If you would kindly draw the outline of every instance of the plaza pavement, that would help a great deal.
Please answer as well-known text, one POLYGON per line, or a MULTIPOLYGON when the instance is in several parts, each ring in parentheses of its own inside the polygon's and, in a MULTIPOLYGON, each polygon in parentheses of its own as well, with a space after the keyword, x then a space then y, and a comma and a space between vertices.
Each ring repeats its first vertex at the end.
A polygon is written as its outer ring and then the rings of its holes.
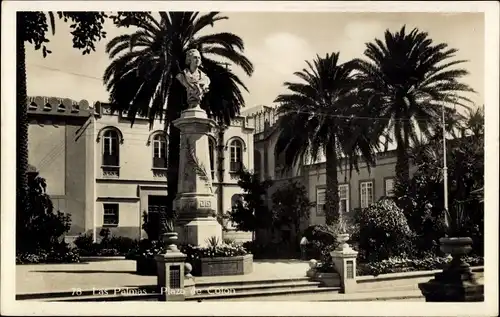
MULTIPOLYGON (((89 290, 96 288, 112 288, 129 287, 145 285, 156 285, 156 276, 140 276, 135 274, 135 261, 122 259, 91 261, 73 264, 16 265, 16 295, 24 294, 58 292, 68 292, 74 289, 89 290)), ((195 277, 195 283, 203 283, 258 280, 265 280, 304 277, 309 266, 307 262, 296 260, 254 260, 253 273, 243 276, 195 277)))
MULTIPOLYGON (((109 289, 152 285, 156 284, 156 276, 140 276, 135 274, 135 261, 115 258, 107 260, 89 261, 73 264, 16 265, 16 295, 31 294, 41 294, 57 292, 71 292, 77 289, 84 291, 90 291, 94 289, 109 289)), ((327 293, 293 294, 270 296, 258 296, 244 300, 261 301, 371 301, 375 300, 380 301, 388 300, 393 301, 424 301, 418 287, 404 289, 387 289, 349 294, 327 293)), ((308 262, 296 260, 254 260, 253 273, 243 276, 195 277, 195 283, 206 283, 221 282, 282 279, 304 277, 308 267, 308 262)), ((241 301, 241 298, 226 299, 232 301, 241 301)), ((485 283, 481 273, 480 283, 485 283)))

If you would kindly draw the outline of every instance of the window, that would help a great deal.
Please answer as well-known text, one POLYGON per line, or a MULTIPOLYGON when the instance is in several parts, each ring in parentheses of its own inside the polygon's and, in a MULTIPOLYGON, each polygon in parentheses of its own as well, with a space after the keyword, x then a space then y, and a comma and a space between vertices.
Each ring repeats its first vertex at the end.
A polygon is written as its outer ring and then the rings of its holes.
POLYGON ((316 191, 316 212, 317 216, 324 216, 325 200, 325 196, 326 192, 325 188, 317 188, 316 191))
POLYGON ((360 207, 362 208, 366 208, 371 204, 373 203, 373 182, 369 181, 367 182, 361 182, 360 185, 360 199, 361 197, 360 203, 360 207))
POLYGON ((167 143, 165 138, 162 134, 158 134, 154 136, 153 141, 153 168, 166 168, 167 166, 167 143))
POLYGON ((341 184, 343 185, 339 185, 339 212, 341 215, 346 213, 349 212, 349 185, 347 184, 341 184))
POLYGON ((209 150, 210 162, 210 166, 212 177, 212 179, 214 179, 215 165, 215 160, 216 154, 215 149, 216 151, 215 142, 213 139, 209 138, 209 150))
POLYGON ((118 133, 113 130, 109 130, 104 133, 103 140, 103 160, 102 165, 107 166, 119 166, 119 152, 118 133))
POLYGON ((159 223, 160 219, 160 213, 165 213, 167 212, 166 201, 166 196, 160 196, 148 195, 148 222, 153 223, 159 223))
POLYGON ((389 179, 385 179, 385 196, 389 196, 389 197, 394 195, 394 178, 387 178, 389 179))
POLYGON ((230 145, 230 172, 237 172, 241 170, 243 168, 242 163, 242 152, 243 146, 241 141, 239 140, 233 140, 230 145))
POLYGON ((119 221, 119 204, 104 204, 103 207, 104 207, 103 222, 103 226, 117 226, 119 221))

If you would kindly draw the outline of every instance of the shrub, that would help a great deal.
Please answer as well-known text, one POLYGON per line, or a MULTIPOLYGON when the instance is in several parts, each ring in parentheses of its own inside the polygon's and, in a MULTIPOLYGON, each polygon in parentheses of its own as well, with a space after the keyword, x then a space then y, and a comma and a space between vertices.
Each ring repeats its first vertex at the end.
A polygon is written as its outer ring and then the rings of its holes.
POLYGON ((126 237, 119 237, 121 236, 115 237, 114 236, 109 239, 107 246, 110 249, 116 249, 118 253, 118 255, 124 255, 126 254, 131 250, 137 247, 138 246, 138 242, 137 240, 126 237))
POLYGON ((319 261, 318 270, 325 272, 333 271, 333 262, 330 253, 338 246, 337 237, 339 230, 338 226, 318 225, 314 225, 309 227, 304 231, 304 235, 309 242, 307 246, 307 254, 309 258, 313 258, 319 261))
POLYGON ((30 252, 18 252, 16 255, 16 264, 27 264, 50 263, 76 263, 80 262, 80 256, 77 250, 69 248, 69 245, 63 242, 53 246, 50 250, 44 250, 40 249, 30 252))
POLYGON ((91 253, 95 250, 97 249, 97 244, 93 242, 93 235, 91 234, 80 234, 73 242, 78 249, 82 252, 87 253, 91 253))
POLYGON ((163 253, 165 249, 162 241, 144 239, 138 242, 137 246, 129 251, 126 255, 126 259, 136 260, 139 258, 148 258, 152 259, 155 255, 163 253))
MULTIPOLYGON (((365 263, 357 263, 357 275, 363 276, 364 275, 372 275, 376 276, 382 274, 417 271, 436 270, 443 269, 448 264, 451 259, 446 257, 428 257, 421 259, 413 259, 398 257, 391 257, 391 258, 377 262, 365 263)), ((477 266, 484 265, 484 259, 481 257, 469 257, 471 256, 463 258, 465 262, 472 266, 477 266)))
POLYGON ((74 241, 74 243, 82 256, 112 256, 125 255, 138 246, 138 241, 127 237, 117 237, 106 235, 106 232, 103 232, 104 236, 99 243, 93 243, 93 234, 83 234, 77 237, 74 241))
POLYGON ((26 253, 36 254, 43 251, 49 252, 52 248, 58 248, 60 243, 63 239, 64 234, 70 229, 70 215, 66 214, 54 209, 54 207, 50 197, 47 193, 47 185, 45 179, 38 176, 37 172, 30 172, 28 175, 28 194, 29 208, 23 210, 19 210, 16 214, 17 218, 16 227, 16 251, 19 253, 26 253))
POLYGON ((223 241, 224 244, 228 244, 229 245, 234 244, 236 243, 235 239, 231 238, 224 238, 223 241))
POLYGON ((406 254, 412 252, 412 244, 413 234, 409 227, 405 216, 402 211, 391 198, 384 198, 360 211, 358 218, 358 229, 352 239, 357 242, 360 260, 364 260, 370 262, 380 261, 398 255, 406 254))

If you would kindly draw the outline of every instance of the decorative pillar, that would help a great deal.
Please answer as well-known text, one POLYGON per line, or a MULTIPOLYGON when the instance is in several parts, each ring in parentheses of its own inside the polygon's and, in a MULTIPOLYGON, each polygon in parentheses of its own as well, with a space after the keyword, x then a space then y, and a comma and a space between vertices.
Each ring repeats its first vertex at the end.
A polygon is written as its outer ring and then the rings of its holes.
POLYGON ((180 118, 173 122, 176 127, 180 129, 180 151, 179 174, 178 193, 174 203, 174 207, 178 214, 177 226, 181 242, 194 245, 206 245, 208 238, 214 236, 222 240, 222 228, 215 218, 217 201, 213 191, 211 176, 208 137, 207 133, 217 126, 215 121, 208 118, 206 112, 199 107, 195 107, 183 111, 180 118))
POLYGON ((184 272, 186 255, 180 252, 175 244, 178 235, 174 232, 170 232, 162 236, 167 244, 166 253, 154 256, 157 263, 157 291, 159 294, 159 301, 182 301, 185 299, 184 280, 185 275, 184 272))
POLYGON ((348 234, 340 234, 338 237, 340 244, 337 249, 331 252, 331 256, 335 267, 336 267, 340 277, 341 281, 341 285, 343 289, 344 293, 350 293, 355 292, 357 283, 356 280, 356 260, 358 252, 352 249, 347 243, 349 236, 348 234))

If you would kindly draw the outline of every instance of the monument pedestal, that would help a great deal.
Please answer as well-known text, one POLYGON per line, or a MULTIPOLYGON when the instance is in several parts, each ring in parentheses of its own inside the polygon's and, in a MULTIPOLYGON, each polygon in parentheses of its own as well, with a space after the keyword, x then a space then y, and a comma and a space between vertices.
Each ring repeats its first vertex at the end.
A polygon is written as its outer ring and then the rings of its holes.
POLYGON ((214 236, 222 240, 222 228, 215 218, 216 198, 213 192, 210 165, 210 159, 208 139, 208 134, 216 125, 215 121, 208 118, 206 112, 198 107, 183 110, 180 118, 173 122, 176 127, 180 129, 180 152, 178 193, 174 203, 174 207, 178 214, 177 224, 181 243, 196 245, 206 245, 208 239, 214 236))

